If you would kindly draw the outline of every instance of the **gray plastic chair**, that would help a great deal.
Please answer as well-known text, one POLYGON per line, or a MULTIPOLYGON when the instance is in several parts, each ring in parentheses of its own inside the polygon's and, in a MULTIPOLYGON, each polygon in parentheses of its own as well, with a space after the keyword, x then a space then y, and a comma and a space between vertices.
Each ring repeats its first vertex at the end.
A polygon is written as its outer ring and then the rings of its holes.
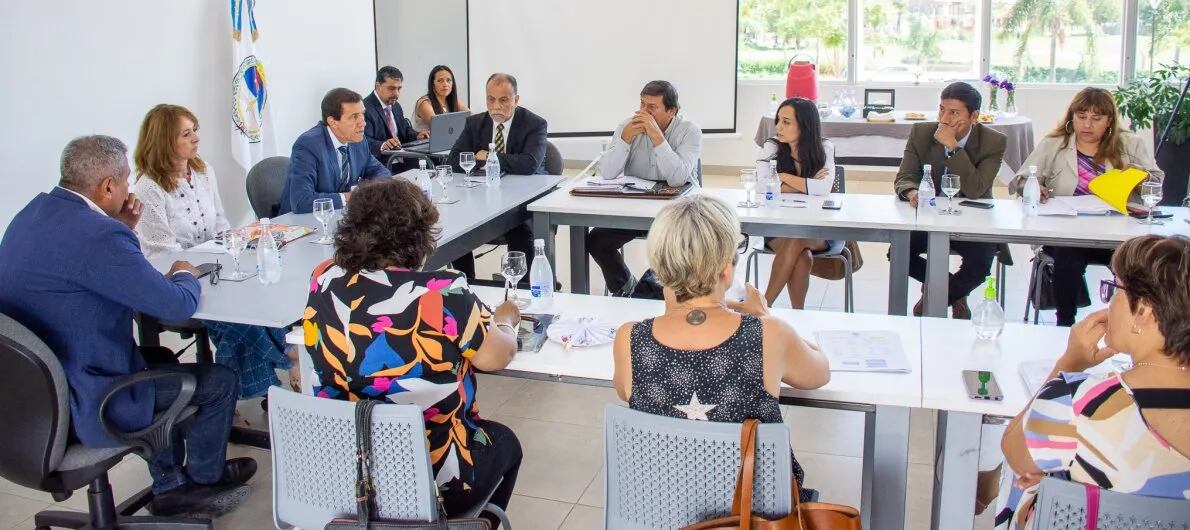
MULTIPOLYGON (((272 447, 274 524, 280 529, 298 528, 313 529, 322 528, 334 517, 355 517, 356 446, 355 403, 300 394, 273 386, 269 391, 269 427, 272 447)), ((417 521, 433 521, 437 516, 437 491, 427 450, 422 411, 415 405, 384 404, 375 408, 373 415, 373 476, 378 519, 417 521)), ((485 510, 498 516, 503 528, 510 528, 506 514, 485 500, 461 516, 474 517, 485 510)))
MULTIPOLYGON (((1101 530, 1149 529, 1156 530, 1190 530, 1190 500, 1152 497, 1103 490, 1099 490, 1100 501, 1094 528, 1101 530)), ((1086 521, 1088 508, 1087 501, 1087 486, 1081 483, 1068 481, 1052 477, 1044 477, 1041 482, 1034 509, 1035 528, 1059 530, 1084 530, 1089 527, 1086 521)))
POLYGON ((290 162, 289 156, 274 156, 260 161, 251 168, 247 175, 245 183, 249 201, 256 218, 273 217, 281 200, 290 162))
POLYGON ((564 167, 564 161, 559 149, 551 142, 547 141, 547 149, 544 167, 546 173, 550 175, 562 175, 564 167))
MULTIPOLYGON (((740 424, 685 420, 649 414, 617 405, 607 405, 605 409, 604 423, 606 480, 605 485, 605 528, 621 530, 669 530, 696 522, 729 514, 740 466, 740 424)), ((791 454, 788 430, 784 424, 761 424, 758 430, 757 463, 754 485, 753 511, 768 517, 783 516, 791 512, 791 454)))

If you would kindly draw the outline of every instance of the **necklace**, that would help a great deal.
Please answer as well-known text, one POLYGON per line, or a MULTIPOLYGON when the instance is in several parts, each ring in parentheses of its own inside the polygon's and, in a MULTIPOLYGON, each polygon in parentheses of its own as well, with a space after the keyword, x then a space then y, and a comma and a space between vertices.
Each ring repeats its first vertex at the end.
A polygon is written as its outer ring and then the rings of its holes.
POLYGON ((725 308, 724 303, 719 303, 714 305, 702 307, 692 306, 679 306, 690 310, 686 314, 685 320, 689 324, 695 326, 703 324, 707 320, 707 315, 704 309, 725 308))
POLYGON ((1174 366, 1159 364, 1148 362, 1133 362, 1133 368, 1140 366, 1150 366, 1160 368, 1171 369, 1175 369, 1183 371, 1187 370, 1187 366, 1174 366))

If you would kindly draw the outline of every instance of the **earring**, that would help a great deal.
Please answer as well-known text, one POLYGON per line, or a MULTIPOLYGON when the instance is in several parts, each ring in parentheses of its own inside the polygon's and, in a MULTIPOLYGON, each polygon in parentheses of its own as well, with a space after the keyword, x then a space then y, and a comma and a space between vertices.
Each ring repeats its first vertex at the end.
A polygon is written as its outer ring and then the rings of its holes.
POLYGON ((1134 324, 1133 324, 1131 328, 1131 333, 1135 335, 1140 335, 1141 333, 1140 329, 1134 324))
POLYGON ((1071 134, 1073 131, 1072 125, 1072 121, 1068 120, 1064 126, 1064 130, 1067 134, 1071 134))
POLYGON ((1113 128, 1109 127, 1107 130, 1107 135, 1110 137, 1113 133, 1113 128))

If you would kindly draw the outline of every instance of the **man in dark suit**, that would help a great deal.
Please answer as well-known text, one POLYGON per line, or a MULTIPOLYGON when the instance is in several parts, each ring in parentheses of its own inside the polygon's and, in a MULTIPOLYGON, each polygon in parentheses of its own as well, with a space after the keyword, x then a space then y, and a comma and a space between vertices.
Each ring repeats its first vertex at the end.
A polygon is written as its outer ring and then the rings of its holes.
MULTIPOLYGON (((547 120, 520 106, 516 78, 509 74, 497 73, 490 76, 486 84, 486 98, 487 112, 473 115, 469 117, 449 155, 450 164, 458 171, 463 171, 458 163, 459 153, 473 151, 479 168, 486 166, 486 161, 493 156, 497 156, 503 175, 531 175, 544 173, 547 139, 547 120), (489 152, 489 144, 495 144, 495 152, 489 152)), ((509 250, 525 252, 527 261, 531 262, 533 254, 533 234, 528 220, 505 234, 509 250)), ((472 255, 467 255, 453 262, 454 268, 474 278, 474 259, 472 255)))
MULTIPOLYGON (((429 133, 416 131, 406 117, 398 100, 403 86, 403 75, 400 70, 392 66, 384 66, 377 71, 374 92, 364 98, 365 114, 365 136, 369 149, 373 156, 382 161, 386 158, 381 152, 400 149, 402 143, 428 137, 429 133)), ((398 173, 409 167, 402 160, 393 170, 398 173)))
MULTIPOLYGON (((97 135, 73 139, 62 152, 60 185, 34 199, 13 218, 0 242, 0 310, 35 333, 60 360, 69 386, 72 433, 86 447, 110 447, 122 445, 107 434, 100 422, 127 433, 147 427, 157 412, 167 409, 181 392, 181 381, 172 378, 149 381, 114 395, 101 419, 99 407, 109 389, 124 377, 146 370, 145 350, 138 350, 132 335, 133 311, 150 315, 162 321, 184 321, 195 312, 200 292, 196 269, 185 261, 176 262, 164 276, 144 258, 134 228, 141 216, 140 200, 128 192, 129 169, 124 143, 112 137, 97 135)), ((152 367, 195 375, 198 384, 190 403, 199 409, 190 420, 184 436, 177 433, 173 447, 153 455, 148 462, 156 495, 150 510, 159 515, 199 512, 217 515, 230 510, 257 466, 251 458, 225 460, 227 442, 239 388, 237 375, 224 365, 173 364, 152 367)), ((173 358, 158 354, 153 361, 173 358)))
MULTIPOLYGON (((947 171, 960 176, 960 190, 957 197, 972 199, 991 198, 993 185, 1001 165, 1007 142, 1004 134, 985 127, 978 122, 981 100, 979 91, 965 82, 956 82, 947 86, 940 95, 938 121, 914 124, 894 184, 897 196, 917 208, 919 187, 924 164, 930 164, 934 189, 941 191, 941 175, 947 171)), ((997 244, 953 241, 950 248, 962 257, 962 263, 957 272, 950 275, 948 303, 952 310, 952 318, 969 319, 972 315, 966 299, 970 292, 983 283, 991 268, 997 244)), ((923 231, 911 234, 909 275, 924 284, 926 272, 926 259, 921 255, 927 251, 927 236, 923 231)), ((921 316, 924 302, 919 300, 913 310, 914 315, 921 316)))
POLYGON ((346 88, 334 88, 325 95, 321 104, 323 120, 299 136, 294 143, 286 182, 277 214, 312 212, 314 199, 331 198, 336 209, 341 209, 349 197, 351 188, 363 180, 390 176, 390 172, 373 156, 363 141, 366 123, 364 103, 360 95, 346 88))

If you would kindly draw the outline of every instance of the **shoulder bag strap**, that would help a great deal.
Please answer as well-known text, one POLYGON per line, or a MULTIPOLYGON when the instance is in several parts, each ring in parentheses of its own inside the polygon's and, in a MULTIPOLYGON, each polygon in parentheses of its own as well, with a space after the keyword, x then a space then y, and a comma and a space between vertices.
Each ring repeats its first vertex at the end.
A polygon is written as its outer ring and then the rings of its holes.
POLYGON ((374 492, 371 471, 372 460, 371 447, 371 427, 372 411, 377 402, 369 399, 362 399, 356 402, 355 415, 357 442, 357 475, 356 488, 357 516, 361 530, 368 529, 373 510, 372 499, 374 492))
POLYGON ((754 477, 756 431, 759 422, 755 419, 746 419, 741 428, 740 446, 741 450, 741 464, 732 505, 732 515, 740 515, 740 530, 751 530, 752 489, 754 477))

